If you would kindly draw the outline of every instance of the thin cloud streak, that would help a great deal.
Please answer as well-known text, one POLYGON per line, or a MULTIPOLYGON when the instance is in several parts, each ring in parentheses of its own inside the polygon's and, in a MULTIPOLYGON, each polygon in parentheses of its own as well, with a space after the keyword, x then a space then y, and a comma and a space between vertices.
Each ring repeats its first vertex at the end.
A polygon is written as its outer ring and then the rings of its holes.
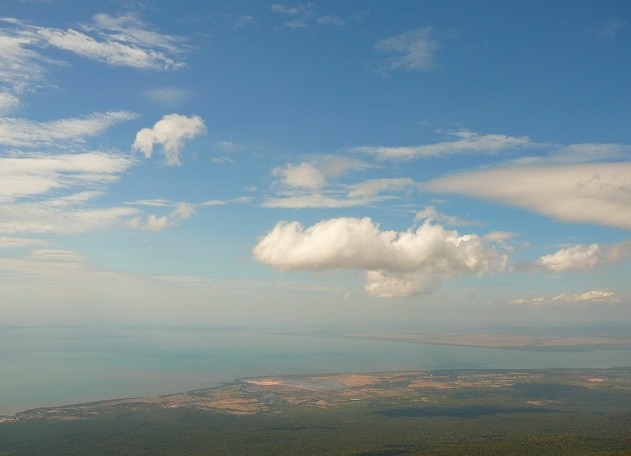
POLYGON ((550 152, 547 154, 541 154, 516 158, 503 163, 504 166, 523 166, 576 164, 623 160, 631 154, 631 145, 610 143, 583 143, 564 146, 558 146, 550 145, 550 152))
POLYGON ((98 230, 109 230, 123 225, 124 221, 138 213, 138 209, 126 207, 93 208, 86 204, 65 207, 61 211, 55 200, 35 203, 14 204, 0 206, 0 233, 11 234, 31 233, 40 234, 59 234, 66 235, 83 233, 98 230))
POLYGON ((136 217, 126 222, 130 227, 137 230, 152 231, 160 231, 178 224, 184 220, 189 219, 194 216, 197 211, 195 205, 188 203, 177 203, 175 207, 169 214, 159 217, 151 213, 144 221, 141 217, 136 217))
POLYGON ((83 117, 63 119, 47 122, 34 122, 23 119, 0 117, 0 146, 4 146, 27 149, 50 147, 69 148, 69 143, 83 143, 89 137, 98 136, 107 129, 121 122, 137 119, 138 115, 127 111, 112 111, 114 112, 96 113, 83 117))
POLYGON ((376 157, 381 160, 401 160, 424 159, 468 153, 476 153, 493 154, 503 151, 519 149, 534 146, 527 136, 516 137, 499 134, 490 134, 482 135, 466 130, 461 130, 450 135, 459 138, 454 141, 447 141, 438 143, 415 146, 363 146, 350 149, 354 152, 363 153, 376 157))
MULTIPOLYGON (((338 186, 333 190, 323 191, 319 185, 312 188, 291 189, 284 194, 274 197, 266 197, 263 202, 263 207, 270 208, 290 208, 294 209, 315 208, 344 208, 362 206, 400 198, 392 193, 416 190, 418 186, 411 178, 385 178, 383 179, 372 179, 348 186, 338 186)), ((305 181, 301 180, 303 187, 305 181)))
POLYGON ((603 290, 590 290, 585 292, 572 294, 562 293, 552 296, 538 296, 527 298, 518 298, 511 301, 510 304, 515 305, 527 305, 535 307, 563 306, 572 305, 607 304, 618 304, 623 301, 615 292, 603 290))
POLYGON ((357 198, 336 197, 319 194, 311 194, 309 195, 277 197, 271 197, 264 199, 262 206, 266 208, 304 209, 309 208, 327 208, 331 209, 338 208, 345 208, 362 206, 394 198, 387 196, 378 196, 357 198))
POLYGON ((9 201, 29 196, 42 195, 54 190, 63 189, 70 189, 74 187, 89 188, 98 188, 102 185, 117 181, 122 173, 131 167, 135 162, 133 158, 114 153, 100 152, 88 152, 80 154, 62 154, 56 155, 34 154, 27 154, 10 158, 0 158, 0 201, 9 201))
POLYGON ((114 18, 104 14, 95 15, 93 24, 83 26, 83 31, 76 30, 71 28, 65 30, 57 28, 33 26, 13 18, 6 18, 2 20, 17 27, 16 35, 25 40, 24 45, 35 47, 43 47, 50 46, 114 66, 124 66, 140 69, 165 70, 181 68, 184 64, 175 60, 156 48, 160 48, 171 54, 179 53, 180 49, 176 45, 181 39, 160 34, 141 28, 145 25, 132 16, 126 16, 114 18))
POLYGON ((0 19, 0 53, 3 58, 3 63, 0 67, 0 114, 8 114, 21 105, 20 98, 24 93, 38 91, 52 84, 45 80, 48 69, 52 66, 61 66, 64 62, 45 55, 45 50, 52 47, 113 66, 131 67, 140 70, 166 71, 182 68, 185 64, 178 58, 188 49, 183 38, 164 34, 150 30, 148 26, 138 18, 130 14, 117 17, 113 17, 106 14, 96 14, 91 24, 84 24, 75 29, 64 29, 37 26, 14 18, 5 17, 0 19))

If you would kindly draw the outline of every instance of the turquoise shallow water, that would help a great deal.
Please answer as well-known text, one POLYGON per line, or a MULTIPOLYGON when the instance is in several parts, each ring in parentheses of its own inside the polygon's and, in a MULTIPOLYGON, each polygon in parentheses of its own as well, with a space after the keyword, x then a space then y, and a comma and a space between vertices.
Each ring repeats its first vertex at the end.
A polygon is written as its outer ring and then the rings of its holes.
POLYGON ((460 369, 606 367, 631 365, 631 350, 603 350, 587 352, 543 352, 429 345, 395 342, 354 340, 229 329, 111 329, 46 327, 42 328, 0 328, 0 414, 10 415, 25 409, 113 398, 166 394, 209 387, 241 377, 317 373, 456 368, 460 369))

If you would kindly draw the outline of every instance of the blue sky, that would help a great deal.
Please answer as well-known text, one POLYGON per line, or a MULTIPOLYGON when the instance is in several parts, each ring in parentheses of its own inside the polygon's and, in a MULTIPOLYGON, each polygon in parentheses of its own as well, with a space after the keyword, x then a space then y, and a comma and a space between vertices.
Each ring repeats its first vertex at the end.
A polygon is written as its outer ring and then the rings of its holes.
POLYGON ((631 323, 631 160, 631 8, 627 1, 545 2, 386 2, 368 1, 288 3, 240 1, 101 1, 7 0, 0 10, 0 318, 5 324, 222 324, 300 326, 380 326, 448 324, 519 325, 631 323))

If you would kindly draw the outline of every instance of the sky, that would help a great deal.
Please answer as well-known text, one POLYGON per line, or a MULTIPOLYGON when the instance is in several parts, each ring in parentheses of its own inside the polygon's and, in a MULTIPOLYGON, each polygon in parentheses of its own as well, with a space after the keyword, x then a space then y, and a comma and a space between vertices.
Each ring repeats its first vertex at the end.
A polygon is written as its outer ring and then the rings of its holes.
POLYGON ((4 0, 0 8, 0 324, 235 325, 251 326, 412 328, 445 325, 534 325, 631 324, 631 3, 624 1, 507 2, 503 1, 315 1, 311 2, 107 0, 4 0))

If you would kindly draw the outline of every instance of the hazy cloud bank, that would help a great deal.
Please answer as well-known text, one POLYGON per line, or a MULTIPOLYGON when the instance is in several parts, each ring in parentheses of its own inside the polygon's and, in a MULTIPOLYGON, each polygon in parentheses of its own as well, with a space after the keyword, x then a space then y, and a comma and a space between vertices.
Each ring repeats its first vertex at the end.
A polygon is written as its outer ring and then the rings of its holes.
POLYGON ((520 305, 527 305, 536 306, 577 304, 619 304, 622 300, 614 291, 594 290, 590 290, 582 293, 569 294, 563 293, 553 296, 541 296, 529 298, 519 298, 511 301, 511 304, 520 305))
POLYGON ((631 163, 627 162, 545 166, 505 167, 468 172, 440 178, 427 183, 423 186, 428 190, 440 193, 451 193, 495 201, 519 207, 566 222, 590 223, 629 230, 631 226, 631 163))

